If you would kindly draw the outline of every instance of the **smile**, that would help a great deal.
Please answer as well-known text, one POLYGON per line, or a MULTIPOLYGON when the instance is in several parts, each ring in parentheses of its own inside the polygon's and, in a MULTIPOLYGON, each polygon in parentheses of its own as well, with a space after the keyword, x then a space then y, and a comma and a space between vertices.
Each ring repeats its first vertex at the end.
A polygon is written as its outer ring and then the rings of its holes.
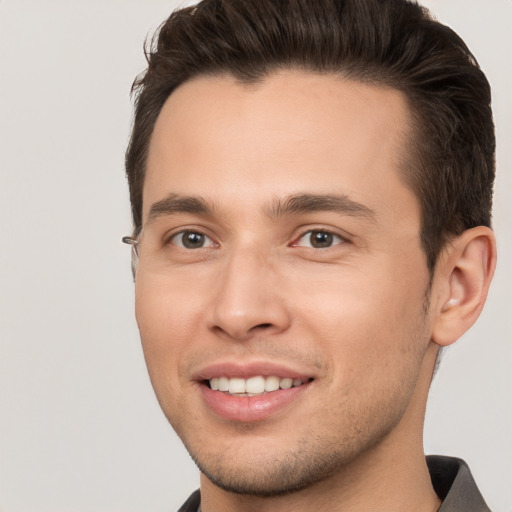
POLYGON ((294 387, 298 387, 310 380, 293 379, 288 377, 270 376, 266 377, 260 375, 247 378, 221 376, 213 378, 206 381, 210 388, 215 391, 219 391, 236 396, 248 396, 248 397, 261 395, 279 390, 285 390, 294 387))

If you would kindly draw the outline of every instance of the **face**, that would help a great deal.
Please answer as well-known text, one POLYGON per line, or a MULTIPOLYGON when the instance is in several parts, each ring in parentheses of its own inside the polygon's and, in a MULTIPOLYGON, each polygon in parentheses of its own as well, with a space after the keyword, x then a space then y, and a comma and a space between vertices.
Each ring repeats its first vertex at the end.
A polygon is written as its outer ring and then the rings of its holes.
POLYGON ((163 411, 206 477, 226 490, 264 495, 276 494, 304 487, 337 474, 393 432, 410 406, 429 336, 424 300, 429 277, 419 238, 420 216, 418 201, 400 180, 400 164, 410 127, 407 106, 400 92, 326 76, 290 71, 276 74, 257 85, 242 85, 229 77, 200 77, 183 85, 169 97, 158 119, 151 142, 143 197, 144 219, 136 278, 136 314, 150 376, 163 411))

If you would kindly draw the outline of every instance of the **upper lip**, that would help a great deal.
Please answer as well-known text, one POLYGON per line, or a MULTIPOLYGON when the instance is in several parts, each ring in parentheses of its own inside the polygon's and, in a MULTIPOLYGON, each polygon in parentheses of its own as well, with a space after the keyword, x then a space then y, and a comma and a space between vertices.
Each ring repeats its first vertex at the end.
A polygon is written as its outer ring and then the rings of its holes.
POLYGON ((253 361, 245 363, 237 362, 226 361, 222 362, 217 362, 205 365, 201 367, 192 375, 192 379, 198 381, 202 381, 220 377, 228 377, 249 378, 255 376, 277 376, 283 378, 288 378, 304 380, 310 379, 314 377, 312 374, 292 367, 286 364, 280 364, 268 361, 253 361))

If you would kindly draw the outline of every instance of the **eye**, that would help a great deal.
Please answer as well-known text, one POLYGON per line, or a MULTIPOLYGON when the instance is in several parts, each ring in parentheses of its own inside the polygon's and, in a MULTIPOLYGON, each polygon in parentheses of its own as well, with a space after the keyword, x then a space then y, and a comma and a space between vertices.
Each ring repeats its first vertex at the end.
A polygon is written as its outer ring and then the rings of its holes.
POLYGON ((189 230, 185 230, 175 234, 171 237, 169 241, 174 245, 181 248, 188 249, 198 249, 208 247, 215 247, 217 244, 208 236, 203 233, 196 231, 189 230))
POLYGON ((316 249, 323 249, 332 247, 332 246, 341 244, 346 242, 346 240, 340 236, 325 230, 310 230, 302 235, 293 245, 295 246, 310 247, 316 249))

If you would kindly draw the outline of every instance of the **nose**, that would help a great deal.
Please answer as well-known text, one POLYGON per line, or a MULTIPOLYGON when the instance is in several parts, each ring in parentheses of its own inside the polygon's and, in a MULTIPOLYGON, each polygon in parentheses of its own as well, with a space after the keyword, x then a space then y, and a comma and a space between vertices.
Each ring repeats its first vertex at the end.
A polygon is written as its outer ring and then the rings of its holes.
POLYGON ((230 258, 226 260, 217 280, 216 288, 209 318, 209 328, 218 335, 239 341, 247 340, 255 336, 276 334, 284 331, 290 326, 290 316, 286 303, 284 291, 276 269, 266 257, 254 250, 246 249, 232 254, 230 258))

